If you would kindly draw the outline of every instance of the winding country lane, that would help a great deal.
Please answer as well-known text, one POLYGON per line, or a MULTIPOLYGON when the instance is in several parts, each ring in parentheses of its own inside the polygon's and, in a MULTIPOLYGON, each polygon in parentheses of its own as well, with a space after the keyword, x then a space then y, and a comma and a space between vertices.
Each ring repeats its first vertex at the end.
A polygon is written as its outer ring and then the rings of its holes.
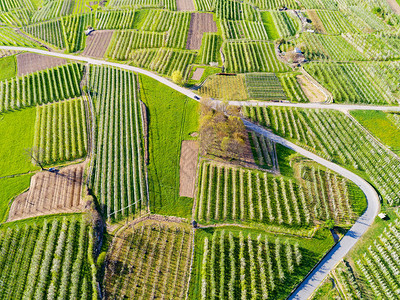
MULTIPOLYGON (((180 86, 165 78, 153 72, 124 64, 111 62, 103 60, 94 59, 83 56, 61 53, 26 47, 0 46, 0 50, 28 51, 29 52, 46 55, 68 59, 82 61, 96 65, 108 65, 142 74, 150 77, 197 101, 201 98, 191 90, 180 86)), ((320 109, 331 109, 348 111, 349 110, 369 110, 392 111, 400 111, 400 106, 384 106, 341 104, 308 103, 273 102, 263 101, 230 101, 229 104, 236 106, 248 105, 253 106, 281 106, 305 108, 320 109)), ((214 100, 216 104, 222 101, 214 100)))
MULTIPOLYGON (((351 249, 366 231, 373 222, 380 209, 380 200, 378 195, 374 188, 367 182, 357 175, 329 161, 322 158, 315 154, 304 149, 265 129, 246 120, 243 120, 245 125, 251 130, 267 137, 275 142, 295 151, 302 155, 315 161, 338 173, 352 181, 361 188, 366 197, 368 205, 366 210, 363 215, 359 218, 339 243, 333 247, 289 297, 289 299, 307 299, 317 288, 329 273, 351 249)), ((47 51, 33 48, 0 46, 0 50, 9 50, 24 51, 81 61, 96 65, 107 65, 127 70, 146 75, 197 101, 201 98, 192 91, 177 85, 169 80, 152 72, 128 65, 89 58, 82 56, 72 55, 47 51)), ((235 105, 239 105, 286 106, 308 108, 323 108, 341 110, 389 110, 400 111, 400 107, 333 104, 311 103, 304 104, 250 101, 233 101, 228 104, 235 105)))
POLYGON ((370 184, 360 177, 344 168, 322 158, 315 154, 304 149, 265 129, 246 120, 243 121, 246 127, 260 134, 265 136, 273 141, 293 150, 306 157, 311 159, 324 166, 336 172, 354 182, 364 193, 366 197, 368 205, 366 211, 359 218, 346 234, 327 254, 316 266, 313 270, 287 299, 308 299, 326 277, 357 242, 370 226, 379 212, 380 208, 380 199, 376 191, 370 184))

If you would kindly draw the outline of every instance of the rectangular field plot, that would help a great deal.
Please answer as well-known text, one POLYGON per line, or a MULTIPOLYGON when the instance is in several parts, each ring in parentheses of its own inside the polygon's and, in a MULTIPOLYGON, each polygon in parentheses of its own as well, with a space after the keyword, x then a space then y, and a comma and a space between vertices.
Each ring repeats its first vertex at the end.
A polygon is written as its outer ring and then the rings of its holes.
POLYGON ((131 299, 184 299, 189 282, 190 267, 193 244, 193 231, 186 225, 182 223, 162 222, 156 219, 142 222, 119 233, 113 240, 111 249, 108 253, 103 285, 106 299, 122 298, 131 299))
POLYGON ((0 28, 0 45, 3 46, 23 46, 37 48, 38 44, 19 34, 10 28, 0 28))
POLYGON ((193 63, 195 56, 195 52, 188 51, 176 50, 163 48, 159 49, 150 49, 136 50, 129 55, 133 65, 149 69, 165 75, 171 76, 174 71, 180 71, 185 79, 188 74, 189 69, 188 66, 193 63))
POLYGON ((392 75, 398 78, 394 71, 396 63, 392 65, 386 64, 386 65, 367 63, 369 64, 345 63, 341 64, 335 63, 310 63, 306 67, 307 72, 332 93, 334 101, 340 102, 374 104, 393 104, 398 103, 399 99, 391 92, 391 87, 396 88, 390 83, 392 75))
POLYGON ((266 30, 262 22, 253 22, 242 20, 233 21, 229 20, 221 20, 221 26, 224 38, 227 39, 243 39, 264 40, 268 40, 269 38, 266 30))
POLYGON ((63 49, 66 47, 66 43, 64 35, 64 29, 61 21, 62 20, 59 19, 50 21, 47 22, 34 24, 24 27, 23 30, 24 31, 32 36, 52 45, 56 46, 59 49, 63 49))
POLYGON ((285 290, 285 296, 301 278, 299 272, 306 273, 310 266, 311 261, 306 262, 309 258, 314 263, 316 254, 300 247, 295 240, 273 238, 264 234, 236 229, 217 229, 207 234, 202 231, 202 238, 195 244, 199 249, 196 253, 195 264, 198 276, 198 281, 201 286, 198 291, 199 295, 198 299, 256 299, 258 295, 262 299, 284 299, 278 294, 285 290), (310 256, 305 260, 305 251, 310 256))
POLYGON ((135 49, 148 48, 159 48, 165 46, 165 41, 166 35, 163 33, 150 32, 138 31, 115 31, 112 38, 108 50, 107 48, 106 56, 114 59, 121 60, 125 60, 129 59, 130 55, 135 49))
POLYGON ((94 160, 91 171, 91 186, 101 205, 104 214, 109 218, 117 218, 137 212, 141 209, 146 207, 147 201, 146 182, 147 178, 144 172, 142 118, 141 106, 136 94, 137 84, 133 73, 109 67, 91 66, 89 85, 89 92, 95 103, 95 108, 97 119, 97 136, 94 160))
MULTIPOLYGON (((303 33, 298 41, 304 45, 301 49, 305 57, 309 60, 322 60, 343 61, 366 60, 365 52, 363 51, 361 52, 356 49, 360 49, 360 47, 354 46, 347 39, 342 36, 337 36, 321 34, 303 33)), ((362 41, 365 43, 365 40, 362 41)))
POLYGON ((262 10, 271 10, 278 9, 282 7, 286 7, 290 9, 297 9, 298 5, 296 1, 294 0, 248 0, 249 3, 251 3, 257 7, 262 10))
POLYGON ((85 50, 84 50, 82 54, 86 56, 101 58, 103 58, 106 52, 113 35, 114 31, 110 30, 103 30, 101 31, 97 31, 93 32, 87 37, 85 50))
POLYGON ((247 88, 246 90, 245 80, 243 75, 231 76, 214 75, 216 76, 209 77, 205 83, 199 90, 201 94, 207 97, 212 98, 223 100, 244 100, 248 99, 247 88), (236 88, 232 88, 233 85, 236 88))
POLYGON ((247 90, 249 94, 249 98, 259 100, 266 100, 271 101, 286 100, 286 96, 284 92, 280 81, 275 74, 264 74, 260 73, 258 74, 246 74, 245 78, 247 90))
POLYGON ((360 31, 352 25, 346 18, 343 13, 339 11, 317 10, 316 12, 317 14, 328 34, 334 34, 338 35, 342 33, 346 33, 348 32, 352 33, 356 33, 360 31))
POLYGON ((300 180, 294 180, 260 171, 235 167, 209 162, 203 162, 199 176, 196 218, 200 223, 254 223, 271 224, 288 227, 311 226, 317 221, 332 219, 345 224, 350 223, 354 216, 350 204, 347 181, 339 176, 329 171, 324 171, 314 167, 301 166, 304 178, 300 180))
POLYGON ((66 59, 54 57, 46 55, 41 55, 33 53, 25 52, 27 53, 21 53, 16 56, 17 60, 17 64, 18 76, 20 76, 50 68, 59 66, 67 63, 66 59))
POLYGON ((186 49, 195 50, 199 50, 201 46, 204 32, 217 32, 217 26, 213 18, 213 14, 197 13, 192 13, 191 15, 189 31, 188 32, 188 37, 186 47, 186 49))
POLYGON ((176 0, 177 11, 194 11, 195 9, 194 3, 193 0, 176 0))
POLYGON ((68 161, 84 157, 87 152, 87 135, 86 116, 83 98, 80 98, 36 107, 37 108, 34 145, 39 152, 39 160, 45 164, 52 164, 57 162, 68 161))
POLYGON ((9 211, 8 221, 13 221, 43 215, 62 213, 70 213, 82 211, 85 203, 81 195, 83 179, 83 175, 85 164, 81 164, 73 165, 63 168, 56 173, 46 171, 37 173, 32 178, 28 192, 18 195, 14 200, 9 211))
POLYGON ((82 218, 76 218, 54 219, 50 221, 44 220, 42 225, 31 224, 25 226, 9 228, 1 228, 0 233, 0 250, 2 254, 0 261, 2 268, 1 274, 3 283, 0 287, 0 294, 11 299, 36 298, 41 299, 58 297, 63 298, 97 299, 96 278, 96 267, 93 262, 92 254, 90 250, 93 243, 93 231, 82 218))
POLYGON ((228 42, 224 44, 225 65, 228 72, 235 72, 239 73, 248 72, 283 72, 289 70, 289 67, 278 60, 275 54, 274 44, 266 42, 228 42))
POLYGON ((212 62, 216 62, 219 63, 221 59, 220 58, 220 52, 219 52, 222 41, 221 36, 218 35, 213 33, 205 33, 203 36, 202 44, 201 49, 199 54, 201 58, 201 64, 205 64, 206 65, 212 62))
POLYGON ((95 28, 99 30, 116 29, 132 29, 134 24, 135 10, 111 10, 109 11, 96 11, 96 23, 95 28))
POLYGON ((24 107, 53 102, 76 97, 81 96, 80 85, 82 74, 82 66, 76 63, 72 63, 54 68, 40 71, 0 82, 0 112, 17 109, 24 107))
POLYGON ((164 8, 170 10, 176 10, 176 0, 110 0, 108 6, 108 8, 114 7, 123 9, 123 8, 127 9, 150 8, 164 8))
POLYGON ((61 19, 63 24, 66 41, 66 48, 67 52, 75 52, 81 50, 85 48, 85 44, 86 38, 85 31, 89 26, 93 27, 95 23, 94 13, 88 13, 81 15, 69 15, 61 19))
POLYGON ((46 1, 42 7, 34 12, 31 18, 31 22, 34 23, 40 22, 42 21, 49 20, 68 15, 68 14, 72 13, 74 2, 72 1, 68 1, 57 0, 53 1, 46 1))

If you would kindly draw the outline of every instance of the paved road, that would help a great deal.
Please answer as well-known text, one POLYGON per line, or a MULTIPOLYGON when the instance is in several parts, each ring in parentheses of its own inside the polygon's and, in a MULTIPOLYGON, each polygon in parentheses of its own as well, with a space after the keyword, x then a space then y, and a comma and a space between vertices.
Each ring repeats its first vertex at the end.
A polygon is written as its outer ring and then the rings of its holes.
MULTIPOLYGON (((349 171, 310 152, 278 136, 267 130, 248 121, 243 121, 248 128, 266 136, 272 140, 301 154, 317 162, 338 173, 352 181, 362 189, 367 198, 368 206, 366 211, 356 222, 344 237, 325 257, 297 288, 288 299, 307 299, 314 291, 327 275, 336 265, 349 251, 356 243, 373 222, 380 209, 380 204, 379 197, 373 187, 360 177, 349 171)), ((16 47, 0 46, 0 49, 9 50, 25 51, 69 59, 82 61, 96 65, 107 65, 124 69, 146 75, 166 85, 195 100, 197 95, 192 91, 177 85, 167 79, 149 71, 139 68, 122 64, 116 63, 79 56, 53 52, 37 49, 22 47, 16 47)), ((325 108, 341 110, 361 109, 372 110, 393 110, 400 111, 400 107, 330 104, 311 103, 303 104, 290 103, 258 102, 254 101, 244 102, 229 102, 233 105, 262 105, 287 106, 309 108, 325 108)))
MULTIPOLYGON (((150 71, 144 70, 140 68, 123 64, 89 58, 84 56, 74 55, 48 51, 39 49, 24 47, 0 46, 0 50, 4 50, 27 51, 40 54, 58 57, 73 60, 83 61, 95 65, 108 65, 132 71, 146 75, 168 86, 193 99, 198 100, 194 97, 200 97, 192 91, 180 86, 163 77, 156 74, 150 71)), ((309 103, 292 103, 278 102, 256 101, 230 101, 228 104, 238 106, 244 105, 259 106, 285 106, 290 107, 311 108, 316 109, 320 108, 340 110, 379 110, 384 111, 388 110, 393 111, 400 111, 400 106, 384 106, 362 105, 340 104, 309 103)), ((214 101, 218 103, 222 101, 214 101)))
POLYGON ((319 263, 315 268, 296 289, 292 295, 287 299, 308 299, 326 277, 357 242, 370 226, 373 222, 380 210, 380 200, 378 194, 370 184, 360 177, 344 168, 324 159, 313 153, 306 150, 263 128, 248 121, 244 120, 244 124, 250 129, 258 133, 267 137, 275 142, 295 151, 306 157, 311 159, 321 164, 354 182, 364 193, 366 197, 368 205, 366 210, 363 215, 359 218, 343 238, 319 263))

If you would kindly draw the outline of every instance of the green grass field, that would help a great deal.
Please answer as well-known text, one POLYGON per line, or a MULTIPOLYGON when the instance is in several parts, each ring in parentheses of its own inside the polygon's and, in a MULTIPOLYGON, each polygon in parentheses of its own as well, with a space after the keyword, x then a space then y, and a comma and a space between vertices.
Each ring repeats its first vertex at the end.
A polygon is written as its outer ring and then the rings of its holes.
POLYGON ((400 154, 400 130, 389 120, 384 112, 380 111, 365 111, 360 110, 356 111, 351 111, 351 115, 362 125, 377 138, 384 144, 391 148, 395 153, 400 154))
POLYGON ((16 76, 17 72, 16 57, 14 56, 6 56, 8 57, 0 58, 0 71, 1 69, 0 76, 0 81, 4 81, 3 80, 12 78, 16 76))
POLYGON ((33 174, 26 174, 20 176, 0 179, 0 223, 5 221, 7 216, 8 211, 11 203, 10 202, 11 199, 16 196, 29 187, 31 176, 32 178, 33 174))
POLYGON ((0 135, 2 142, 0 149, 0 177, 10 175, 19 174, 38 169, 36 166, 32 165, 30 158, 26 153, 26 149, 32 148, 33 142, 36 112, 36 108, 32 107, 20 111, 16 111, 0 114, 0 135))
POLYGON ((191 198, 187 198, 179 197, 179 166, 181 146, 182 140, 194 139, 189 134, 198 130, 198 103, 190 99, 176 91, 146 76, 140 76, 141 86, 141 99, 147 105, 149 113, 149 160, 148 173, 150 204, 150 208, 153 213, 183 217, 190 217, 193 201, 191 198))
POLYGON ((274 23, 270 12, 266 11, 263 11, 262 13, 261 11, 261 15, 264 26, 267 32, 268 36, 270 40, 275 40, 279 38, 280 37, 274 23))

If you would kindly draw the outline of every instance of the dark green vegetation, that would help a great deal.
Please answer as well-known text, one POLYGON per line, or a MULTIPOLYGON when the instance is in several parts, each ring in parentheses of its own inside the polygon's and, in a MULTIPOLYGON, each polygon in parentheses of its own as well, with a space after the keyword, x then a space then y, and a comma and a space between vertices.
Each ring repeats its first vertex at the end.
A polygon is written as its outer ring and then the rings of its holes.
POLYGON ((192 199, 188 198, 179 197, 179 163, 182 140, 194 139, 190 134, 198 130, 198 103, 190 99, 176 91, 152 79, 145 76, 140 76, 141 90, 141 98, 148 108, 149 130, 149 164, 148 166, 150 206, 152 212, 166 215, 170 214, 182 217, 191 217, 192 199))
POLYGON ((0 114, 0 135, 1 139, 0 156, 0 177, 8 175, 20 174, 37 169, 31 162, 31 159, 26 150, 32 147, 33 145, 36 109, 34 108, 29 108, 20 111, 4 113, 0 114))
POLYGON ((373 135, 384 144, 388 146, 391 150, 400 155, 400 128, 393 123, 392 121, 388 119, 387 114, 381 111, 374 111, 366 110, 364 111, 360 110, 355 111, 351 111, 352 116, 356 118, 358 122, 368 130, 373 135))
POLYGON ((0 180, 0 223, 5 222, 12 198, 18 195, 22 192, 29 187, 30 181, 33 174, 27 174, 18 176, 14 177, 2 178, 0 180))
POLYGON ((1 69, 0 76, 0 81, 7 79, 9 79, 16 76, 17 72, 16 57, 14 56, 7 56, 9 57, 0 58, 0 71, 1 69))

